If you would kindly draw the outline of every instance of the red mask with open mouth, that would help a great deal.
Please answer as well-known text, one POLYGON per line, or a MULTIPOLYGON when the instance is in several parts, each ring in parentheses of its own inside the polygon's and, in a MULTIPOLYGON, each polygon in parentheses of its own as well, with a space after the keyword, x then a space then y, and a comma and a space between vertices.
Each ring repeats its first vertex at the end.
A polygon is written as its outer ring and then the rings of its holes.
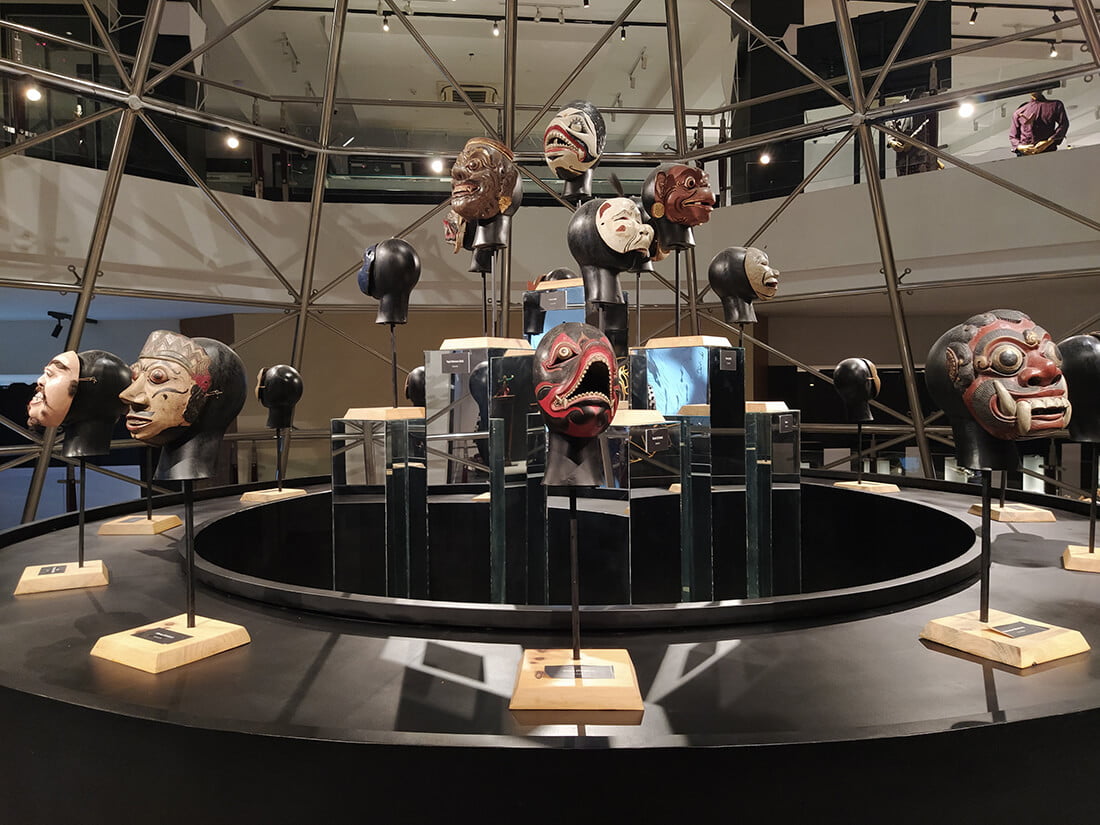
POLYGON ((582 323, 571 322, 558 325, 545 335, 536 351, 535 380, 535 396, 548 429, 574 438, 594 438, 607 429, 618 407, 619 393, 615 380, 615 358, 608 339, 599 329, 582 323))
POLYGON ((654 185, 655 202, 663 204, 663 216, 674 223, 692 227, 708 222, 715 203, 715 199, 709 183, 709 175, 696 167, 676 164, 667 171, 658 173, 654 185))

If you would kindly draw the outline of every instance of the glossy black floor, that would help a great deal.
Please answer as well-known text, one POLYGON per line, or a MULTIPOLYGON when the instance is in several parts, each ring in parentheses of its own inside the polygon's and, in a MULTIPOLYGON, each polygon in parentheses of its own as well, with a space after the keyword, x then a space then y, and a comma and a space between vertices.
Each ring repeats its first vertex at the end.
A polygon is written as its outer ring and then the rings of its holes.
MULTIPOLYGON (((67 528, 12 544, 0 553, 0 822, 324 822, 371 818, 391 822, 518 816, 531 821, 628 816, 643 823, 673 816, 766 815, 773 821, 853 822, 1044 821, 1043 811, 1067 821, 1093 821, 1090 745, 1100 733, 1100 674, 1091 653, 1017 673, 922 644, 916 636, 927 619, 977 608, 976 585, 928 602, 829 622, 587 636, 584 645, 626 647, 633 657, 647 709, 640 726, 521 725, 506 709, 523 646, 568 646, 568 636, 446 630, 350 621, 271 607, 200 588, 198 613, 243 624, 253 637, 250 645, 157 677, 88 656, 98 636, 180 613, 184 594, 177 549, 181 528, 155 538, 97 538, 91 526, 87 557, 105 559, 113 578, 109 587, 16 598, 10 595, 24 566, 72 560, 76 530, 67 528)), ((1061 512, 1055 525, 994 525, 993 607, 1080 630, 1095 645, 1100 639, 1100 576, 1062 571, 1058 558, 1066 542, 1083 543, 1088 525, 1082 516, 1061 512)), ((912 489, 901 494, 948 510, 977 525, 964 511, 974 498, 912 489)), ((198 505, 199 523, 239 506, 234 499, 216 499, 198 505)))

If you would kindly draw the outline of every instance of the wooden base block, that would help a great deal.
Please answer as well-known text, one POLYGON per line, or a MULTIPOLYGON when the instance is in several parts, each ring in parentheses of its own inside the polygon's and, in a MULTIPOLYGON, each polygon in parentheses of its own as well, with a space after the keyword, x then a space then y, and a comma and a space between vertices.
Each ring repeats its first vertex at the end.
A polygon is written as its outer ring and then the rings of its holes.
POLYGON ((306 495, 306 490, 294 488, 283 488, 282 490, 276 489, 263 490, 246 492, 240 498, 240 502, 245 503, 263 503, 298 497, 306 495))
POLYGON ((781 412, 786 412, 790 410, 784 401, 747 401, 745 404, 745 413, 756 412, 774 413, 781 412))
POLYGON ((1089 552, 1089 547, 1082 545, 1068 545, 1062 555, 1063 567, 1068 570, 1100 573, 1100 548, 1095 552, 1089 552))
POLYGON ((367 408, 349 408, 342 417, 345 419, 371 421, 401 420, 423 418, 425 417, 425 407, 369 407, 367 408))
POLYGON ((921 638, 984 658, 1022 669, 1037 664, 1089 651, 1089 645, 1078 631, 1055 626, 995 610, 989 610, 989 623, 980 623, 978 610, 930 621, 919 634, 921 638), (992 629, 1020 623, 1041 626, 1043 630, 1014 638, 992 629))
POLYGON ((871 481, 846 481, 842 482, 835 482, 833 486, 849 489, 880 493, 895 493, 900 491, 896 484, 875 482, 871 481))
POLYGON ((682 483, 674 483, 669 485, 668 489, 670 493, 673 493, 678 495, 682 493, 682 483))
POLYGON ((486 503, 491 501, 491 491, 486 491, 472 496, 470 500, 473 502, 479 502, 486 503))
POLYGON ((509 710, 606 711, 642 711, 644 707, 630 655, 623 649, 580 650, 580 660, 573 660, 573 649, 525 649, 514 693, 509 706, 509 710))
MULTIPOLYGON (((991 505, 990 514, 991 520, 1000 522, 1029 523, 1047 523, 1056 521, 1055 515, 1051 511, 1025 504, 1006 502, 1003 509, 998 502, 991 505)), ((971 515, 982 516, 982 509, 981 503, 971 505, 967 512, 971 515)))
POLYGON ((685 404, 675 413, 679 416, 709 417, 711 413, 711 404, 685 404))
POLYGON ((446 339, 440 344, 439 350, 462 350, 485 349, 520 349, 530 351, 534 349, 526 339, 518 338, 488 337, 475 337, 446 339))
POLYGON ((549 281, 543 281, 535 286, 534 291, 546 291, 554 289, 563 289, 572 287, 583 286, 584 282, 582 278, 571 278, 549 281))
POLYGON ((29 566, 24 570, 13 595, 22 595, 71 589, 77 589, 107 585, 109 581, 109 572, 101 560, 86 560, 83 567, 78 566, 77 562, 29 566))
POLYGON ((151 519, 143 515, 133 515, 107 521, 100 525, 97 531, 97 535, 155 535, 178 526, 182 526, 182 521, 177 515, 168 515, 154 514, 151 519))
POLYGON ((243 626, 197 616, 194 627, 188 629, 186 613, 172 618, 102 637, 95 643, 91 655, 155 674, 203 659, 250 642, 249 634, 243 626))
POLYGON ((696 335, 694 336, 683 336, 656 338, 649 339, 642 349, 693 347, 703 346, 728 348, 732 346, 728 338, 721 336, 696 335))
POLYGON ((617 411, 611 423, 612 427, 639 426, 647 426, 668 423, 658 410, 638 409, 632 409, 621 407, 617 411))

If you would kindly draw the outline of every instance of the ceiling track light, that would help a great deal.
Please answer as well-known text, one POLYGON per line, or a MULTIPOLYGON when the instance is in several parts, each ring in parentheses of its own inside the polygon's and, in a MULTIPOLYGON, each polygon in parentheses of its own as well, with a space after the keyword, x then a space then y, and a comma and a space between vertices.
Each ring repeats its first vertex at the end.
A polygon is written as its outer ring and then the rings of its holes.
POLYGON ((1051 9, 1052 19, 1054 23, 1058 24, 1062 22, 1060 17, 1056 9, 1051 9))
POLYGON ((968 21, 968 25, 975 25, 976 21, 978 17, 978 7, 973 5, 972 9, 972 13, 968 21))
POLYGON ((565 17, 564 8, 560 6, 559 10, 558 21, 560 25, 564 25, 565 21, 565 17))
POLYGON ((385 33, 390 31, 389 18, 389 13, 384 13, 383 16, 382 29, 385 33))
POLYGON ((536 6, 534 17, 534 22, 540 22, 542 18, 541 7, 536 6))
POLYGON ((499 37, 500 35, 499 21, 493 19, 492 34, 495 37, 499 37))
POLYGON ((620 41, 625 41, 627 37, 627 31, 626 26, 622 26, 620 33, 620 41))
POLYGON ((240 146, 240 138, 235 134, 231 132, 226 135, 225 140, 226 146, 231 149, 236 151, 240 146))
POLYGON ((1055 43, 1052 41, 1050 44, 1049 58, 1056 58, 1058 55, 1058 51, 1055 43))

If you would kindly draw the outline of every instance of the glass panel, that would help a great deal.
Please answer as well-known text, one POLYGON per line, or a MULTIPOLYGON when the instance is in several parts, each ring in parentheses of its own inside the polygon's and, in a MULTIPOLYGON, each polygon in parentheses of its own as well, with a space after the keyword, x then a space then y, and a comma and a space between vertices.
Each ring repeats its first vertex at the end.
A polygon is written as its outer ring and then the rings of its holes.
POLYGON ((801 592, 800 493, 798 486, 800 451, 798 410, 774 413, 752 412, 745 413, 746 449, 746 595, 750 598, 801 592))

